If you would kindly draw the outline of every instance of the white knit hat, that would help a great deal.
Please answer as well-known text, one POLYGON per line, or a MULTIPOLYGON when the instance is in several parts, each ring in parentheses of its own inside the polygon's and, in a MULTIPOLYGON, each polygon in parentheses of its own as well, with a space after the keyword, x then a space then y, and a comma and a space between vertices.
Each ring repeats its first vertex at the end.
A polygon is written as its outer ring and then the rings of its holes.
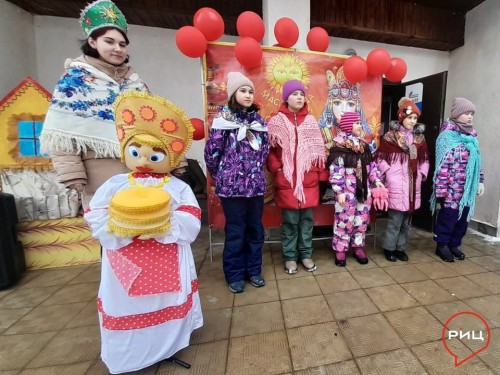
POLYGON ((252 88, 252 90, 254 90, 254 86, 253 82, 241 73, 239 72, 229 72, 228 75, 227 86, 227 90, 228 98, 232 98, 231 97, 240 87, 244 86, 248 86, 252 88))

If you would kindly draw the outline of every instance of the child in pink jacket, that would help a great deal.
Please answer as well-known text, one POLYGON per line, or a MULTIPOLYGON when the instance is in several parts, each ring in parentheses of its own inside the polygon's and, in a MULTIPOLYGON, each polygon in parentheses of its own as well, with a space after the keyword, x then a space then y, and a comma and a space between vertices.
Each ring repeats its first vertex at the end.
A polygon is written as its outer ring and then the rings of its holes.
POLYGON ((385 187, 389 190, 388 220, 383 243, 384 254, 387 260, 393 262, 397 260, 408 261, 406 251, 408 246, 411 226, 411 218, 412 212, 420 207, 421 201, 421 183, 426 180, 429 169, 428 152, 427 146, 423 132, 425 127, 421 124, 417 125, 417 120, 421 113, 419 109, 409 98, 403 97, 398 104, 398 122, 391 125, 391 129, 383 137, 377 150, 376 157, 385 187))

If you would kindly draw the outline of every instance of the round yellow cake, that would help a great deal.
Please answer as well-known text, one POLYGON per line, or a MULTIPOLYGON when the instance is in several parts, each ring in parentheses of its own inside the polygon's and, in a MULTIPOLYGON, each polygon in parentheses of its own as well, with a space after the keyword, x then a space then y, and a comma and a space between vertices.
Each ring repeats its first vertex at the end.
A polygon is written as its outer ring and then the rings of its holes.
POLYGON ((111 199, 109 211, 110 218, 108 226, 111 231, 120 236, 136 236, 148 234, 154 234, 164 232, 170 228, 170 195, 167 191, 154 187, 132 187, 116 193, 111 199))

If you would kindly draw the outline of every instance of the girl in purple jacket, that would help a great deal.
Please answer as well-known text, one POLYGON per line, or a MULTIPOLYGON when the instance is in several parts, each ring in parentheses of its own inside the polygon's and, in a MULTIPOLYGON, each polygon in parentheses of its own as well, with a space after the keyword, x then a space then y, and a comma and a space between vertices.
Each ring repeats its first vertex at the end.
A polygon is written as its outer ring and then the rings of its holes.
POLYGON ((265 286, 265 281, 261 275, 262 261, 262 249, 264 242, 264 233, 262 218, 266 181, 264 169, 269 150, 267 126, 263 118, 258 114, 259 106, 254 103, 254 83, 240 72, 229 72, 227 82, 228 104, 220 109, 213 122, 206 144, 204 153, 207 169, 215 183, 215 194, 220 198, 225 216, 225 238, 223 254, 223 266, 225 277, 231 292, 240 293, 244 291, 246 278, 255 287, 265 286))
POLYGON ((335 217, 333 231, 332 247, 335 255, 335 264, 339 267, 344 267, 346 263, 346 254, 351 246, 354 258, 361 264, 369 263, 364 251, 366 231, 369 223, 372 199, 369 186, 373 184, 380 187, 384 186, 380 180, 379 173, 368 145, 363 139, 359 138, 361 133, 361 119, 359 114, 355 112, 347 112, 341 117, 340 124, 341 130, 333 140, 328 162, 330 174, 329 181, 335 196, 335 217))
POLYGON ((468 223, 474 212, 476 196, 484 195, 484 176, 481 170, 481 155, 477 138, 477 132, 473 126, 473 119, 475 112, 475 104, 464 98, 455 98, 452 105, 450 118, 443 122, 440 133, 436 141, 436 167, 434 177, 434 190, 431 199, 431 209, 434 214, 437 202, 442 205, 437 216, 434 228, 434 239, 437 244, 436 253, 443 261, 452 262, 456 259, 463 260, 465 256, 459 247, 468 227, 468 223))
POLYGON ((408 246, 411 226, 411 216, 414 210, 418 209, 421 204, 421 183, 426 180, 429 169, 428 152, 427 145, 423 134, 424 126, 420 124, 416 127, 418 118, 421 114, 419 109, 409 98, 403 97, 398 104, 398 122, 390 125, 392 129, 385 134, 381 140, 376 156, 385 185, 389 192, 388 207, 388 220, 383 243, 384 254, 388 261, 394 262, 398 259, 402 261, 408 261, 406 251, 408 246))

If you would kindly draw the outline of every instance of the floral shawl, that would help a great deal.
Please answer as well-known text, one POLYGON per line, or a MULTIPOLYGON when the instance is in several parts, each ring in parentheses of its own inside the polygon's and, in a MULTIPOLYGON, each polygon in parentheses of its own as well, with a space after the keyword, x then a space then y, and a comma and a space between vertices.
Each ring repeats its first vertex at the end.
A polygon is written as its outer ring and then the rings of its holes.
POLYGON ((120 157, 120 150, 114 123, 112 106, 116 98, 121 92, 131 90, 146 91, 147 87, 136 73, 119 83, 105 72, 86 62, 77 59, 72 61, 56 86, 40 138, 42 153, 50 153, 54 150, 71 153, 78 153, 92 150, 96 152, 96 157, 120 157))

